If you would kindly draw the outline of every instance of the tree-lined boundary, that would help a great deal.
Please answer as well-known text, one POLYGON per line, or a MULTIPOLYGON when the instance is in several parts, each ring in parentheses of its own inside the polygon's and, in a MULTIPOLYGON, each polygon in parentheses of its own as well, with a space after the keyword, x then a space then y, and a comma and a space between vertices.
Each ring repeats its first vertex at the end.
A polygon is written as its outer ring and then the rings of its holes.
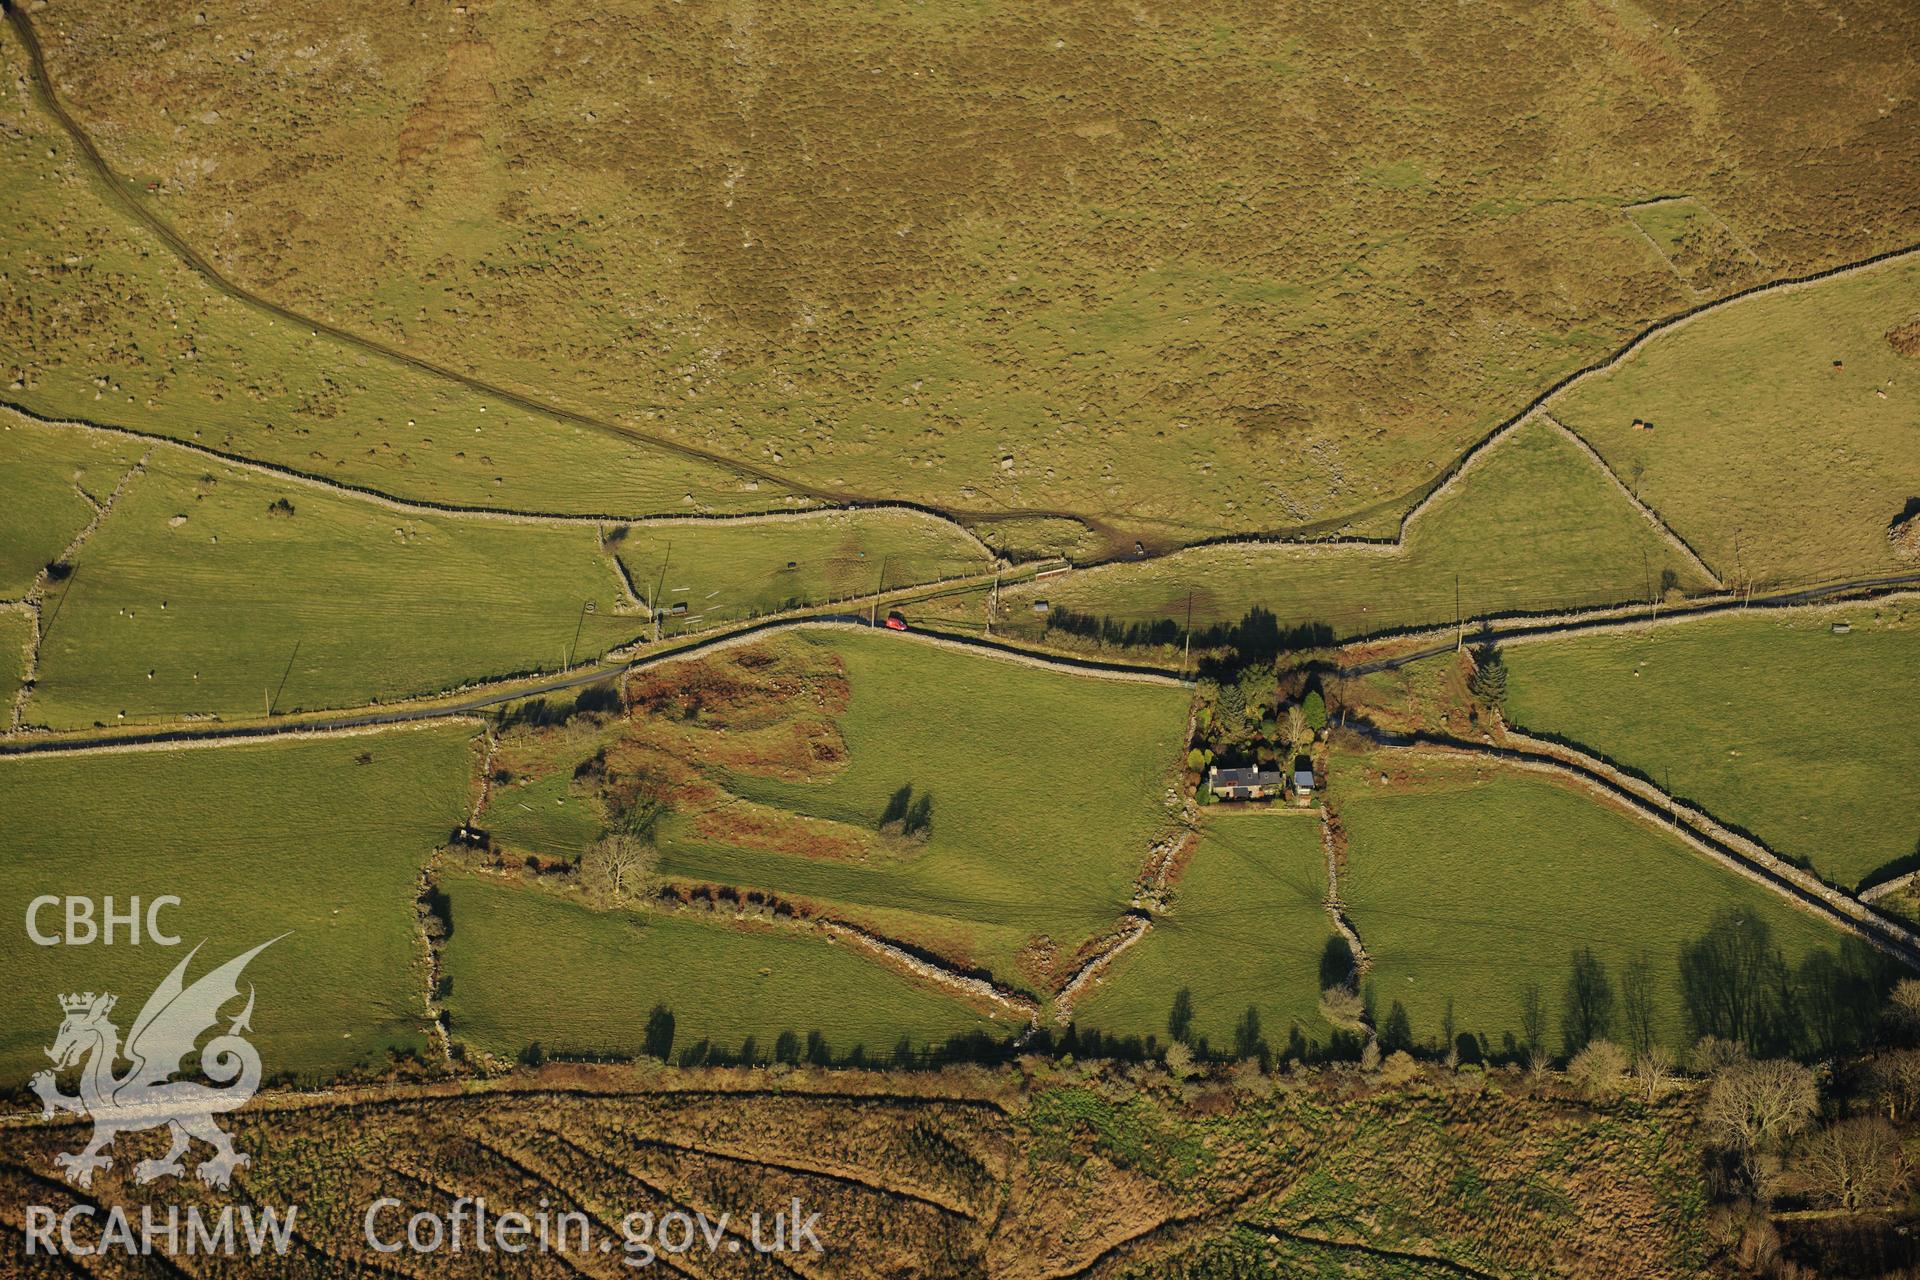
POLYGON ((1578 750, 1511 731, 1503 739, 1516 745, 1488 745, 1423 733, 1402 735, 1362 729, 1359 734, 1375 748, 1443 759, 1492 759, 1513 768, 1549 775, 1585 791, 1681 841, 1698 854, 1772 892, 1794 906, 1858 938, 1915 970, 1920 970, 1920 935, 1721 825, 1705 813, 1599 759, 1578 750))

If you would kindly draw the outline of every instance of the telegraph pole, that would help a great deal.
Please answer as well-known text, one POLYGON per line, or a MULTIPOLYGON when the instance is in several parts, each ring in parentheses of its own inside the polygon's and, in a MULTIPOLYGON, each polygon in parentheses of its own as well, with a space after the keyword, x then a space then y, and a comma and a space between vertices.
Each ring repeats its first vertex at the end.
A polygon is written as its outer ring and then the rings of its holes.
POLYGON ((583 604, 577 620, 576 630, 572 643, 568 646, 567 655, 567 667, 572 666, 572 657, 577 651, 577 645, 584 623, 584 618, 588 613, 593 611, 593 601, 587 600, 583 604))
POLYGON ((654 610, 654 638, 657 643, 662 637, 664 610, 663 600, 664 594, 664 584, 671 553, 671 539, 666 542, 661 570, 659 573, 653 606, 654 610))
POLYGON ((1457 631, 1456 652, 1462 651, 1464 647, 1464 619, 1462 614, 1459 576, 1456 572, 1455 579, 1456 613, 1456 627, 1457 631))
POLYGON ((1192 620, 1192 605, 1193 597, 1191 589, 1187 598, 1186 625, 1183 640, 1183 646, 1182 675, 1186 673, 1190 659, 1192 620))

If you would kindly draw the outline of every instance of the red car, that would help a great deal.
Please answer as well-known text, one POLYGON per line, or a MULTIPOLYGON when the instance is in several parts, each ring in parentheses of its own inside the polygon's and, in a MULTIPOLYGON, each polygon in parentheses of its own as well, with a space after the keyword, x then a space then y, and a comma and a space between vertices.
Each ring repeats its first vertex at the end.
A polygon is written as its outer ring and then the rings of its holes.
POLYGON ((884 624, 886 628, 898 631, 908 631, 908 624, 902 615, 896 611, 888 613, 884 624))

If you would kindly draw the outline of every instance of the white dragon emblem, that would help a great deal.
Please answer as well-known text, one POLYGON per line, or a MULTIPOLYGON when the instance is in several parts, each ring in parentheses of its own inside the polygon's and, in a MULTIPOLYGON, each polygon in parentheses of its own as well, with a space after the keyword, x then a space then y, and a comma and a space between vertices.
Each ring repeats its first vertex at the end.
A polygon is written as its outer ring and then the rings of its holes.
POLYGON ((167 1127, 172 1142, 164 1158, 141 1160, 134 1168, 135 1179, 142 1184, 184 1173, 181 1158, 196 1138, 215 1150, 197 1166, 197 1176, 212 1187, 228 1187, 233 1170, 248 1165, 249 1156, 235 1151, 230 1136, 215 1123, 215 1115, 242 1107, 261 1082, 261 1062, 255 1047, 240 1034, 249 1030, 255 997, 249 985, 246 1005, 223 1033, 209 1040, 201 1051, 200 1070, 220 1087, 173 1079, 204 1031, 218 1023, 221 1007, 239 995, 238 980, 247 964, 278 937, 239 955, 186 987, 183 975, 200 946, 192 949, 148 998, 121 1046, 118 1029, 108 1017, 118 997, 106 993, 61 996, 64 1018, 48 1054, 56 1069, 37 1072, 28 1083, 42 1101, 44 1118, 63 1110, 92 1118, 96 1128, 83 1152, 56 1154, 53 1162, 76 1187, 89 1188, 95 1170, 112 1167, 106 1151, 119 1133, 167 1127), (54 1073, 83 1062, 77 1097, 60 1093, 54 1073), (132 1064, 123 1075, 114 1075, 115 1064, 123 1058, 132 1064))

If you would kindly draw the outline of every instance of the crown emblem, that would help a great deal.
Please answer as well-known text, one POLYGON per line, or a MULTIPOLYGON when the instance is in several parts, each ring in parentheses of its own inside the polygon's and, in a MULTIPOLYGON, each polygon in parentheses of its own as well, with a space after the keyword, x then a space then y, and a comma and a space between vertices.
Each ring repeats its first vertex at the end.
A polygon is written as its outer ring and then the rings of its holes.
POLYGON ((59 998, 62 1010, 68 1013, 83 1013, 92 1009, 97 998, 102 1001, 99 1012, 103 1014, 110 1011, 117 998, 110 995, 98 997, 91 991, 81 994, 64 995, 59 998))

